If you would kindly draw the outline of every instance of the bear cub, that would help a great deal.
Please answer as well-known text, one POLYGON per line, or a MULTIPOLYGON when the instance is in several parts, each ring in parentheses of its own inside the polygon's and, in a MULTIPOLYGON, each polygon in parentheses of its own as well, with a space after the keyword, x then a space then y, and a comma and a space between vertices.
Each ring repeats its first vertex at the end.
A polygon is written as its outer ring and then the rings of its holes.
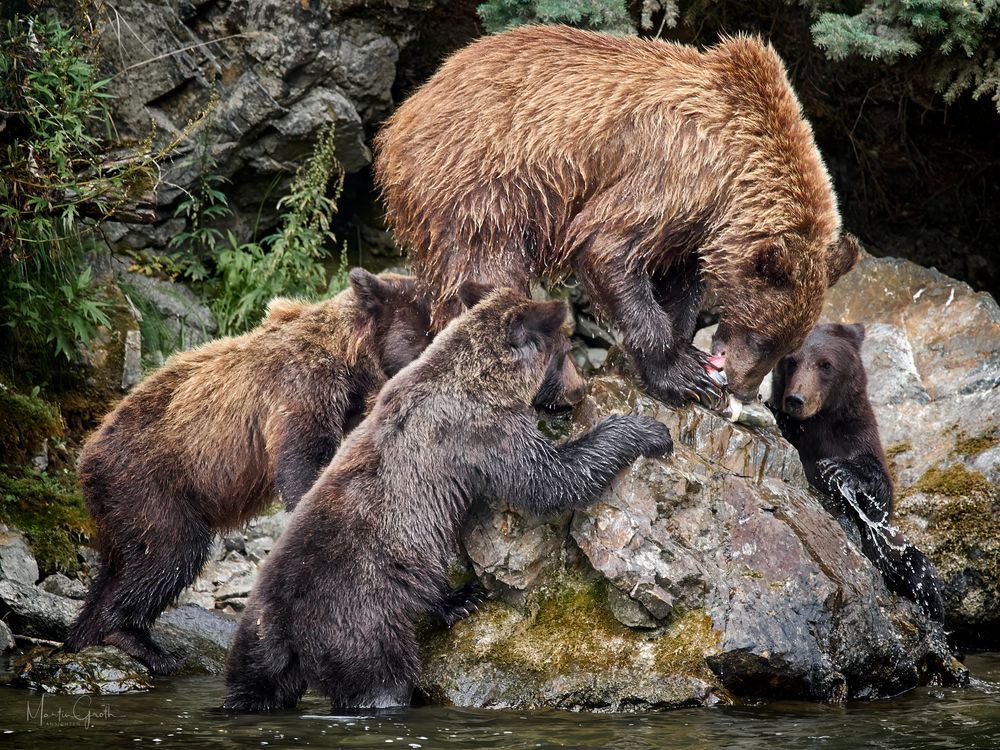
MULTIPOLYGON (((447 563, 470 505, 477 496, 501 497, 536 514, 553 514, 592 503, 619 472, 641 456, 663 456, 673 451, 668 428, 651 418, 637 415, 609 416, 575 439, 555 445, 538 430, 535 404, 550 403, 573 371, 568 357, 569 341, 561 329, 568 310, 563 302, 532 302, 511 289, 500 289, 451 322, 417 361, 389 381, 379 394, 370 414, 351 435, 297 508, 289 526, 264 563, 233 643, 228 666, 225 710, 260 711, 294 707, 308 685, 320 689, 335 709, 407 706, 421 666, 414 624, 425 614, 453 621, 449 607, 455 598, 446 588, 447 563)), ((473 305, 468 285, 463 285, 463 303, 473 305)))
POLYGON ((774 413, 783 436, 797 449, 809 483, 839 504, 843 514, 852 520, 859 533, 864 554, 877 566, 890 590, 914 601, 932 620, 943 621, 944 613, 941 584, 934 566, 920 551, 906 541, 891 524, 894 491, 881 442, 876 418, 867 395, 867 377, 860 354, 865 332, 862 324, 823 324, 815 327, 800 348, 783 358, 773 372, 772 395, 768 405, 774 413))
POLYGON ((103 563, 65 643, 70 652, 95 644, 115 645, 146 664, 154 673, 169 674, 179 665, 150 638, 150 627, 162 611, 202 570, 215 532, 237 527, 264 510, 279 492, 286 507, 292 509, 332 457, 344 434, 359 421, 367 400, 391 376, 419 354, 429 342, 430 311, 412 277, 387 274, 375 276, 357 267, 349 275, 350 287, 333 298, 313 304, 290 300, 275 300, 260 327, 242 336, 220 339, 176 355, 129 394, 103 422, 82 451, 79 471, 84 497, 96 525, 103 563))

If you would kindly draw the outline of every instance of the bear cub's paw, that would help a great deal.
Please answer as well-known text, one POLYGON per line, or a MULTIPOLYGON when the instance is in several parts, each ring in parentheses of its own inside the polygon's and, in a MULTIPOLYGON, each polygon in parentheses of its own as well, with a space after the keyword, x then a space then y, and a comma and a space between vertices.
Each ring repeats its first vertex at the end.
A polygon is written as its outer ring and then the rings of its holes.
POLYGON ((435 614, 438 621, 444 626, 449 627, 466 618, 478 610, 480 606, 488 600, 490 594, 482 585, 478 579, 474 579, 459 587, 449 592, 439 606, 438 610, 435 614))
POLYGON ((822 486, 823 491, 830 495, 841 496, 851 501, 855 501, 858 494, 863 491, 861 482, 848 467, 844 460, 836 458, 820 459, 816 465, 819 480, 822 486))
POLYGON ((707 354, 690 345, 680 350, 673 362, 663 366, 653 365, 642 367, 642 376, 648 392, 656 398, 670 405, 681 406, 691 403, 698 403, 710 409, 719 410, 725 405, 727 394, 721 385, 710 376, 706 367, 710 367, 707 354))
POLYGON ((629 415, 628 417, 633 423, 640 454, 649 458, 664 457, 673 454, 673 443, 668 427, 652 417, 641 415, 629 415))

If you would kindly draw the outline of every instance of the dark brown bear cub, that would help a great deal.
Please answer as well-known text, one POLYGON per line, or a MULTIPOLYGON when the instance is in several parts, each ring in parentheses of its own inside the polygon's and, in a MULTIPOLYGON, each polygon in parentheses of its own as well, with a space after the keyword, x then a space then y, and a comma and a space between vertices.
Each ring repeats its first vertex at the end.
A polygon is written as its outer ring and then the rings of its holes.
POLYGON ((104 563, 65 644, 72 651, 94 644, 116 645, 161 674, 172 672, 178 663, 153 642, 148 631, 159 614, 201 570, 215 532, 238 526, 263 511, 279 491, 287 508, 292 509, 333 455, 345 432, 360 420, 366 399, 428 344, 429 310, 410 277, 391 275, 374 276, 358 268, 350 273, 351 288, 329 300, 314 304, 277 299, 262 325, 246 335, 218 340, 176 356, 133 391, 104 421, 83 450, 79 471, 84 496, 95 523, 104 563))
POLYGON ((330 699, 334 708, 371 708, 408 705, 420 667, 414 622, 427 613, 447 620, 446 565, 469 506, 477 496, 500 496, 536 514, 556 513, 593 502, 618 472, 640 456, 661 456, 673 450, 667 427, 651 418, 633 415, 607 417, 578 438, 555 445, 539 431, 533 403, 539 393, 556 389, 544 380, 565 376, 569 343, 561 328, 568 309, 561 302, 533 302, 506 288, 495 293, 452 322, 419 359, 384 386, 368 418, 354 431, 298 507, 289 526, 265 562, 234 641, 229 659, 225 708, 244 712, 293 707, 308 685, 316 687, 330 699))
POLYGON ((863 325, 825 324, 817 326, 799 349, 782 359, 774 371, 770 406, 785 438, 798 450, 809 483, 839 503, 844 514, 852 520, 859 533, 863 551, 881 572, 889 589, 916 602, 929 617, 943 622, 943 605, 940 580, 932 563, 890 524, 893 508, 893 487, 879 435, 877 421, 867 395, 867 376, 860 356, 864 333, 863 325))

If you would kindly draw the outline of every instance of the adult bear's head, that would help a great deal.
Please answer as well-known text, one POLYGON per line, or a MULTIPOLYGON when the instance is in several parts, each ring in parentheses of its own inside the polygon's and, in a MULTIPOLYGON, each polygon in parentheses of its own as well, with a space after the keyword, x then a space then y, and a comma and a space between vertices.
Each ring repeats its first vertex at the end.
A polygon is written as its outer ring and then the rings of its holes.
POLYGON ((853 236, 845 233, 836 241, 817 252, 812 239, 796 233, 787 233, 747 243, 745 252, 738 262, 716 274, 716 287, 722 314, 713 342, 712 354, 724 356, 730 392, 746 402, 755 398, 761 382, 782 357, 798 348, 815 325, 820 315, 826 290, 852 268, 858 256, 859 244, 853 236))

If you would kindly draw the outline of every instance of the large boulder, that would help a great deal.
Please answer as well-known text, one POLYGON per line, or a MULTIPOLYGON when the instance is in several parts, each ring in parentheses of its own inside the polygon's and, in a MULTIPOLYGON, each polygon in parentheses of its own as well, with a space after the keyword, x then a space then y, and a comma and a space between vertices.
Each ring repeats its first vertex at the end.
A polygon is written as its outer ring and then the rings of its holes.
POLYGON ((349 173, 368 166, 372 157, 365 141, 365 128, 385 118, 392 106, 392 89, 400 50, 416 36, 421 14, 434 5, 434 0, 389 0, 375 4, 353 0, 315 2, 196 0, 123 0, 112 5, 99 3, 92 12, 100 47, 109 52, 101 60, 109 81, 110 105, 119 135, 142 141, 154 132, 157 147, 175 142, 169 162, 165 162, 157 205, 159 220, 154 226, 109 225, 108 236, 124 246, 164 248, 184 222, 173 218, 174 208, 188 193, 198 193, 198 179, 215 173, 230 180, 225 190, 239 237, 271 226, 276 199, 284 194, 291 175, 311 150, 321 127, 335 122, 337 157, 349 173), (208 111, 197 134, 188 125, 208 111))
POLYGON ((869 376, 869 393, 879 421, 882 438, 896 482, 898 522, 907 537, 932 558, 945 582, 946 619, 960 641, 972 646, 994 647, 1000 644, 1000 380, 1000 309, 994 299, 942 274, 903 260, 863 256, 854 270, 839 281, 828 296, 824 316, 826 320, 867 323, 867 334, 862 354, 869 376))
POLYGON ((655 416, 671 428, 676 454, 664 460, 641 460, 620 476, 594 506, 554 519, 535 519, 507 506, 482 503, 471 514, 462 538, 472 566, 497 599, 448 631, 431 631, 425 639, 425 669, 420 688, 433 700, 459 705, 520 708, 550 706, 576 709, 627 710, 710 703, 745 696, 809 698, 823 700, 886 696, 928 682, 963 682, 968 675, 949 653, 941 627, 925 619, 913 603, 892 595, 858 546, 807 485, 795 451, 776 432, 734 425, 700 408, 670 409, 647 397, 625 376, 610 374, 594 379, 589 398, 577 412, 574 430, 593 423, 601 414, 637 411, 655 416))

